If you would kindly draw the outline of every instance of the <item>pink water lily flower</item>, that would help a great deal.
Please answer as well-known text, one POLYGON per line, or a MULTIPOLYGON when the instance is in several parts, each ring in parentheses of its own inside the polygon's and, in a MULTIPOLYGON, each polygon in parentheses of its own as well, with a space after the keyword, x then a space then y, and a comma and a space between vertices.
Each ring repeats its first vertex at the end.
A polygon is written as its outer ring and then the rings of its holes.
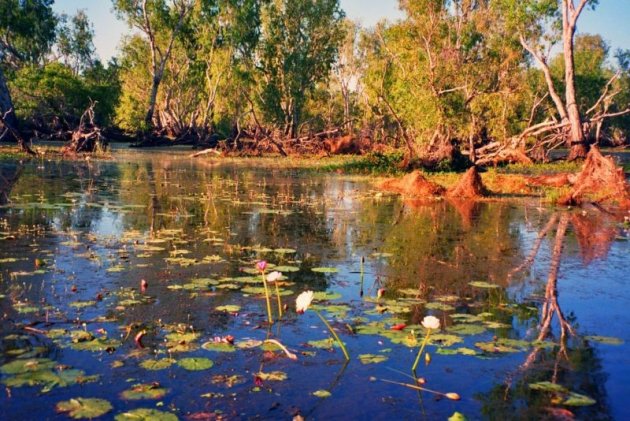
POLYGON ((275 271, 270 273, 269 273, 266 278, 267 282, 274 282, 278 281, 282 277, 282 273, 277 271, 275 271))
POLYGON ((263 272, 266 270, 267 266, 267 262, 263 260, 262 260, 258 262, 257 262, 256 266, 259 271, 263 272))

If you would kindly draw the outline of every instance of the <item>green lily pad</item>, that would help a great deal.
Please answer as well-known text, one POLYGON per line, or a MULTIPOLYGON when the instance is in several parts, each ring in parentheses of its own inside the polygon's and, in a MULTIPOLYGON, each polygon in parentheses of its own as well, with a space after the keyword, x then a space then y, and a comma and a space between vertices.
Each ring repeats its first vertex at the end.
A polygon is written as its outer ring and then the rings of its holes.
POLYGON ((439 302, 433 302, 425 304, 425 308, 428 309, 432 310, 451 311, 456 310, 453 306, 439 302))
POLYGON ((475 343, 475 346, 486 352, 491 353, 513 353, 526 351, 531 345, 529 342, 525 341, 512 339, 501 338, 496 341, 482 342, 475 343))
POLYGON ((284 273, 297 272, 301 269, 300 268, 296 266, 281 265, 274 268, 274 270, 284 273))
POLYGON ((447 328, 447 332, 462 335, 477 335, 482 333, 486 331, 486 329, 484 326, 471 324, 458 324, 447 328))
POLYGON ((336 268, 332 267, 314 267, 316 268, 311 268, 311 271, 318 273, 337 273, 340 271, 336 268))
POLYGON ((312 340, 307 342, 308 345, 314 348, 325 349, 329 349, 333 348, 333 346, 337 345, 335 340, 332 338, 326 338, 328 339, 316 340, 312 340))
POLYGON ((116 415, 115 420, 118 421, 178 421, 178 417, 173 414, 153 409, 143 408, 139 408, 120 414, 116 415))
POLYGON ((290 248, 279 248, 273 250, 274 253, 283 254, 292 254, 297 252, 297 250, 290 248))
POLYGON ((209 341, 204 343, 201 347, 206 350, 210 351, 221 352, 235 352, 236 349, 235 346, 229 343, 223 342, 219 342, 209 341))
POLYGON ((589 335, 584 337, 586 340, 599 343, 601 344, 610 345, 622 345, 625 343, 622 339, 614 337, 602 336, 593 335, 589 335))
POLYGON ((165 369, 176 363, 176 360, 169 358, 164 358, 160 359, 153 359, 142 361, 140 364, 141 367, 145 369, 154 371, 161 370, 165 369))
POLYGON ((448 421, 467 421, 467 419, 463 414, 459 412, 456 412, 448 418, 448 421))
POLYGON ((121 397, 126 400, 158 399, 160 399, 166 395, 167 389, 160 387, 158 383, 151 383, 147 384, 137 384, 126 390, 121 393, 121 397))
POLYGON ((473 349, 464 347, 459 347, 461 348, 456 348, 452 349, 448 348, 438 348, 436 352, 437 354, 442 355, 469 355, 471 356, 478 355, 477 351, 473 349))
POLYGON ((312 393, 312 394, 317 397, 322 398, 327 398, 331 396, 331 394, 329 391, 325 390, 318 390, 312 393))
POLYGON ((222 305, 224 306, 219 306, 215 308, 218 311, 222 312, 235 313, 239 311, 240 311, 241 307, 238 305, 222 305))
POLYGON ((38 358, 34 359, 19 359, 6 364, 0 367, 0 372, 4 374, 20 374, 24 373, 33 372, 52 369, 56 364, 55 362, 49 359, 45 358, 38 358))
POLYGON ((531 383, 528 385, 530 389, 535 390, 547 392, 562 393, 567 393, 568 391, 564 386, 554 383, 547 381, 543 381, 541 382, 531 383))
POLYGON ((342 297, 343 296, 339 293, 335 292, 319 291, 320 292, 315 292, 313 295, 313 300, 316 301, 330 301, 338 299, 342 297))
POLYGON ((213 361, 207 358, 195 357, 197 358, 185 358, 180 360, 177 364, 181 367, 187 370, 192 371, 198 371, 205 370, 210 368, 214 365, 213 361))
POLYGON ((579 394, 571 391, 567 397, 561 404, 567 406, 588 406, 593 405, 597 403, 597 401, 590 397, 585 395, 579 394))
POLYGON ((437 333, 435 334, 431 334, 428 342, 429 344, 438 345, 445 347, 449 347, 457 343, 463 342, 462 338, 458 336, 450 334, 443 334, 437 333))
POLYGON ((285 372, 279 371, 274 371, 270 372, 259 372, 257 373, 258 377, 265 381, 282 381, 287 380, 288 376, 285 372))
POLYGON ((388 357, 384 355, 370 354, 362 354, 358 357, 363 364, 371 364, 383 362, 389 359, 388 358, 388 357))
POLYGON ((469 285, 477 288, 490 289, 499 288, 499 285, 493 284, 483 281, 472 281, 474 282, 469 282, 469 285))
POLYGON ((67 401, 58 402, 55 408, 57 412, 67 412, 69 416, 75 419, 82 419, 86 418, 90 419, 99 417, 107 413, 113 409, 112 405, 107 401, 102 399, 88 398, 74 398, 67 401))

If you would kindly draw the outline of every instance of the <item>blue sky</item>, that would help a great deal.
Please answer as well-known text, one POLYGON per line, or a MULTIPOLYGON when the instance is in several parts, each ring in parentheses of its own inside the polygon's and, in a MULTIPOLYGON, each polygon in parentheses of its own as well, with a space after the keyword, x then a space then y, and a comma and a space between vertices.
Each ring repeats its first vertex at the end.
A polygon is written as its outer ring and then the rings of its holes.
MULTIPOLYGON (((112 11, 111 0, 56 0, 54 6, 55 12, 73 14, 79 9, 85 9, 95 28, 95 46, 100 57, 105 60, 117 54, 117 48, 123 35, 129 32, 126 24, 117 20, 112 11)), ((630 0, 601 0, 598 8, 594 11, 586 10, 580 18, 578 25, 578 32, 599 33, 611 46, 611 52, 618 48, 630 49, 630 0)), ((360 21, 365 27, 373 25, 382 18, 394 20, 403 15, 398 8, 398 0, 340 0, 342 6, 349 18, 360 21)))

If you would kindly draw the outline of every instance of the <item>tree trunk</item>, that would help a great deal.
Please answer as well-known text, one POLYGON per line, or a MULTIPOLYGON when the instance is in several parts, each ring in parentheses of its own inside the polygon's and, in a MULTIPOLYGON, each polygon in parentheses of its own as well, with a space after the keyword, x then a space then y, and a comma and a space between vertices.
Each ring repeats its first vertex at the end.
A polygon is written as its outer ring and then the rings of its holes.
POLYGON ((18 128, 18 122, 17 118, 15 114, 10 92, 6 83, 3 71, 0 65, 0 115, 7 126, 15 130, 19 129, 18 128))
POLYGON ((582 8, 581 7, 576 11, 569 5, 568 0, 563 0, 563 46, 565 73, 565 102, 570 125, 570 131, 569 146, 570 144, 569 160, 584 159, 588 152, 588 145, 585 139, 579 109, 577 104, 575 87, 574 62, 574 43, 575 27, 577 19, 582 8))
POLYGON ((149 99, 149 105, 147 113, 145 119, 145 127, 148 132, 153 128, 153 118, 155 110, 156 103, 159 86, 161 82, 161 75, 157 75, 153 77, 151 93, 149 99))

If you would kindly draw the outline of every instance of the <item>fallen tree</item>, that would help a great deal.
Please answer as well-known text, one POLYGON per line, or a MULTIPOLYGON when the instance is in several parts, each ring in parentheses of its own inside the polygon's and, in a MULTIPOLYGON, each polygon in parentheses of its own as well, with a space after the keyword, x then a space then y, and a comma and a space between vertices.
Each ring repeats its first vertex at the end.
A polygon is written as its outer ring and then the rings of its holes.
POLYGON ((90 103, 82 115, 80 119, 78 127, 74 129, 71 133, 70 141, 63 147, 61 151, 63 155, 74 155, 83 152, 91 153, 101 150, 105 150, 107 146, 107 142, 102 134, 102 130, 95 122, 95 117, 94 110, 97 104, 97 101, 90 101, 90 103))

